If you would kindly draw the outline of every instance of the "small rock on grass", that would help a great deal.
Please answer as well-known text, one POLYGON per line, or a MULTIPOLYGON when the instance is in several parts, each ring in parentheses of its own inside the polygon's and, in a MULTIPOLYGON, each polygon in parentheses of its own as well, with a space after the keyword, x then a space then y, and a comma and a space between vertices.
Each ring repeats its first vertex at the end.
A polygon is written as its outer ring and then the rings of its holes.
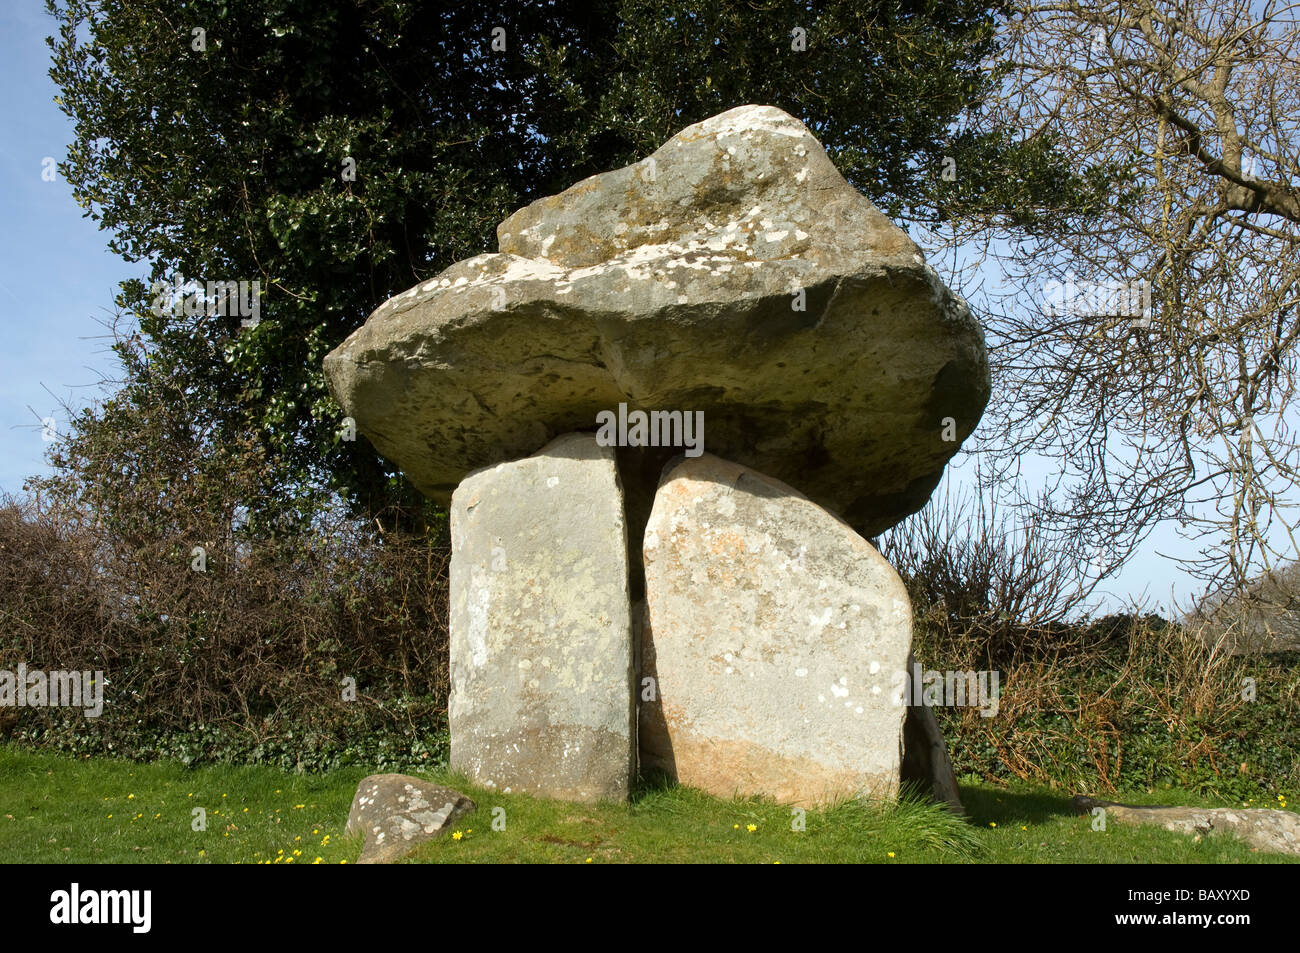
POLYGON ((472 800, 455 790, 431 783, 421 778, 398 774, 380 774, 367 777, 360 782, 349 813, 345 831, 347 835, 363 834, 365 839, 359 863, 391 863, 404 857, 420 844, 441 836, 461 817, 474 811, 477 807, 472 800))

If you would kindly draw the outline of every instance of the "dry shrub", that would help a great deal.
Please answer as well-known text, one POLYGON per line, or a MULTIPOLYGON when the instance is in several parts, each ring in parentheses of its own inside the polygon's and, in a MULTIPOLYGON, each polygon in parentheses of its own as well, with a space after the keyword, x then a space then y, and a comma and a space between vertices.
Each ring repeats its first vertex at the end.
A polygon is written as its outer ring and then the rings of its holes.
POLYGON ((1292 561, 1263 573, 1241 588, 1216 591, 1206 596, 1187 616, 1187 624, 1196 630, 1207 643, 1231 652, 1272 652, 1300 650, 1300 561, 1292 561))
POLYGON ((205 381, 143 344, 141 335, 119 333, 120 316, 109 328, 125 376, 110 397, 94 407, 69 413, 68 432, 48 450, 51 475, 27 481, 26 496, 0 505, 0 667, 104 671, 107 685, 103 716, 89 720, 65 709, 23 709, 0 728, 22 742, 138 756, 169 754, 193 761, 236 758, 323 767, 351 755, 382 763, 436 757, 444 750, 448 690, 447 577, 449 554, 444 515, 430 506, 347 508, 330 484, 328 459, 295 471, 276 434, 238 425, 247 394, 222 392, 222 381, 205 381))
POLYGON ((1249 659, 1233 655, 1197 630, 1137 610, 1096 620, 1070 616, 1087 592, 1071 554, 1028 531, 1018 531, 981 507, 953 507, 942 499, 885 538, 882 548, 906 580, 916 613, 916 655, 926 668, 962 671, 994 670, 1000 674, 998 714, 984 718, 977 707, 943 708, 937 712, 959 771, 989 780, 1017 779, 1081 790, 1110 792, 1168 784, 1189 786, 1235 798, 1300 782, 1300 670, 1288 656, 1249 659), (1254 679, 1256 697, 1247 701, 1246 678, 1254 679))
POLYGON ((422 738, 443 730, 448 691, 447 600, 448 546, 433 533, 419 535, 391 528, 400 515, 383 513, 368 524, 331 513, 318 514, 309 532, 263 540, 204 534, 180 522, 152 536, 126 541, 83 513, 30 500, 0 506, 0 669, 102 670, 107 680, 104 715, 93 722, 56 712, 22 708, 20 722, 8 726, 22 738, 93 750, 96 736, 120 751, 144 755, 168 749, 160 740, 200 732, 218 749, 298 750, 297 764, 312 750, 342 751, 358 742, 356 731, 394 738, 422 738), (194 546, 206 548, 206 571, 196 570, 194 546), (347 697, 345 677, 355 680, 355 701, 347 697))

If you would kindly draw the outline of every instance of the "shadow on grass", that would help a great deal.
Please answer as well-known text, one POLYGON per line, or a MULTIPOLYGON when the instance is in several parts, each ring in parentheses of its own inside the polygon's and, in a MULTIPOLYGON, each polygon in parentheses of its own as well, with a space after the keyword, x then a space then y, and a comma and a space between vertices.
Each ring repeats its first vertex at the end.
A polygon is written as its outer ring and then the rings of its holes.
POLYGON ((969 821, 982 828, 992 821, 1003 824, 1042 824, 1063 818, 1072 818, 1078 816, 1071 806, 1070 796, 1055 794, 1049 791, 1033 792, 1000 789, 959 783, 960 796, 969 821))

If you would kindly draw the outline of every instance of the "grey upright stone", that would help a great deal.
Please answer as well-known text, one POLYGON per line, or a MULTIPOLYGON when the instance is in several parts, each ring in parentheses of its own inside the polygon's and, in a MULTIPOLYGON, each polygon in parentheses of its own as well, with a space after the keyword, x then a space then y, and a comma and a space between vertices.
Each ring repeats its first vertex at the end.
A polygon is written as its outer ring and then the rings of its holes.
POLYGON ((898 789, 905 712, 898 678, 910 654, 912 614, 903 581, 874 548, 847 525, 788 486, 745 467, 708 455, 684 460, 664 474, 644 538, 648 625, 642 634, 642 675, 654 678, 657 698, 640 706, 642 765, 661 768, 681 782, 721 796, 765 795, 784 802, 812 805, 855 796, 894 797, 898 789))
POLYGON ((497 789, 583 802, 627 798, 635 760, 633 659, 623 501, 612 449, 598 446, 592 434, 568 434, 553 441, 532 457, 477 471, 461 482, 452 499, 451 634, 451 765, 478 784, 497 789))

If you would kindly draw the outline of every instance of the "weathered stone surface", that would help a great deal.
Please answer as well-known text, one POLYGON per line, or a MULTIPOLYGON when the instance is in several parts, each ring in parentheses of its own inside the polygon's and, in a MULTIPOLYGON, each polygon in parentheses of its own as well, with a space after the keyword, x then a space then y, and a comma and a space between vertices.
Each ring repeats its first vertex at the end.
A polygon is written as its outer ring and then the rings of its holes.
MULTIPOLYGON (((815 138, 796 119, 773 107, 745 105, 685 129, 640 163, 588 179, 516 212, 498 228, 500 253, 474 257, 389 300, 324 361, 331 389, 360 430, 425 493, 444 502, 469 470, 532 453, 557 434, 595 428, 597 412, 616 409, 704 412, 706 449, 785 479, 871 536, 924 505, 947 461, 976 425, 989 395, 989 376, 982 332, 963 301, 948 292, 912 241, 841 177, 815 138)), ((646 466, 657 473, 665 458, 650 453, 646 466)))
POLYGON ((438 837, 450 830, 461 817, 474 811, 476 807, 472 800, 455 790, 431 783, 418 777, 396 774, 381 774, 367 777, 360 782, 352 803, 345 830, 348 835, 363 834, 365 839, 359 863, 388 863, 400 859, 421 843, 438 837))
POLYGON ((633 652, 622 497, 612 449, 599 447, 591 434, 570 434, 558 438, 534 456, 471 473, 455 491, 451 507, 452 559, 450 573, 451 696, 450 701, 451 765, 482 786, 577 801, 626 798, 634 768, 633 652))
MULTIPOLYGON (((928 705, 908 705, 904 726, 902 763, 899 776, 903 782, 914 782, 929 792, 935 801, 945 803, 953 813, 964 815, 958 784, 948 748, 935 714, 928 705)), ((915 658, 909 655, 907 670, 911 672, 915 658)))
POLYGON ((1156 824, 1170 831, 1198 836, 1203 836, 1216 832, 1233 834, 1258 850, 1300 856, 1300 815, 1285 810, 1265 809, 1205 808, 1126 805, 1076 794, 1071 804, 1078 813, 1092 813, 1095 808, 1104 808, 1107 821, 1140 824, 1156 824))
POLYGON ((790 487, 745 467, 706 454, 666 470, 644 540, 647 616, 642 641, 642 675, 656 679, 657 699, 639 707, 642 766, 663 769, 683 783, 722 796, 761 794, 796 804, 824 803, 851 796, 893 797, 898 789, 905 708, 894 677, 908 662, 912 621, 909 599, 899 576, 864 538, 790 487))

